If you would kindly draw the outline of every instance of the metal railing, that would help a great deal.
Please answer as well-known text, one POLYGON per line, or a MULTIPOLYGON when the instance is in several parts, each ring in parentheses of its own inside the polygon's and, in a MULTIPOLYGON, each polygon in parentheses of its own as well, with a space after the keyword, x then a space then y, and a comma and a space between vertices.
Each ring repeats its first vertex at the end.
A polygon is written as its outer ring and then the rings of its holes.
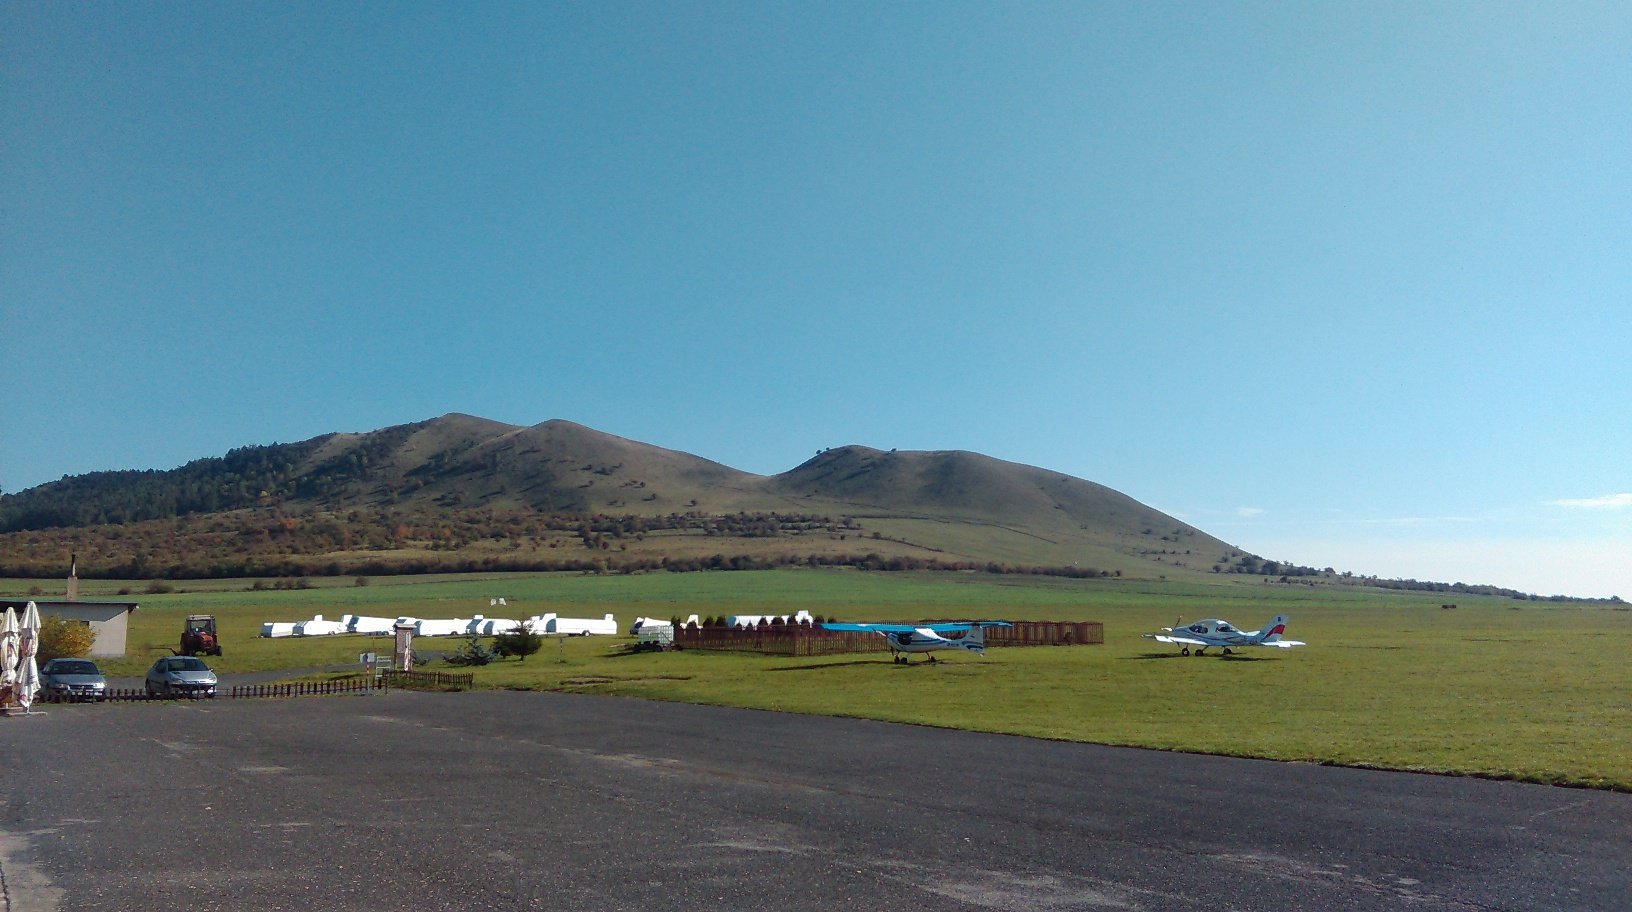
POLYGON ((459 674, 393 670, 388 669, 378 673, 377 680, 381 681, 383 687, 396 687, 400 689, 427 690, 462 690, 471 688, 474 683, 474 675, 469 673, 459 674))

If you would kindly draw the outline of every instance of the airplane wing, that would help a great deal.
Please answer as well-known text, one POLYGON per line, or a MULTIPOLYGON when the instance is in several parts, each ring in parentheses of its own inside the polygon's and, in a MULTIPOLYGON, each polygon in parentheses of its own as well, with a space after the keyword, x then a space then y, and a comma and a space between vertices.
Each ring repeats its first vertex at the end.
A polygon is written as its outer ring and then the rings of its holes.
POLYGON ((1011 627, 1012 623, 1004 621, 979 621, 977 622, 951 622, 922 625, 878 623, 825 623, 820 626, 824 629, 835 631, 860 632, 932 632, 937 636, 952 632, 963 632, 975 627, 1011 627))
POLYGON ((971 622, 947 622, 924 625, 922 629, 928 629, 940 633, 965 631, 975 627, 987 628, 996 627, 1013 627, 1012 623, 1005 621, 973 621, 971 622))
POLYGON ((1204 641, 1193 638, 1167 635, 1161 634, 1143 634, 1147 638, 1151 638, 1164 643, 1200 646, 1206 646, 1213 645, 1204 641))
POLYGON ((905 624, 849 623, 822 623, 821 628, 828 630, 842 632, 910 632, 919 629, 915 625, 905 624))
POLYGON ((1253 644, 1255 645, 1282 648, 1289 648, 1307 645, 1301 641, 1279 640, 1278 641, 1253 644))

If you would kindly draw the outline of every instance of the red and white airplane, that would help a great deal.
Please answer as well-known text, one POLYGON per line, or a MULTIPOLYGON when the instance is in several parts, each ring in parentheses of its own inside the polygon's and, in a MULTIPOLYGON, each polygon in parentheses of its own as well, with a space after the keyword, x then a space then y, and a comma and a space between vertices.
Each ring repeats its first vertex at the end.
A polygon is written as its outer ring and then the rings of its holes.
POLYGON ((1288 618, 1284 615, 1278 615, 1258 631, 1241 631, 1226 621, 1218 619, 1199 620, 1189 625, 1165 628, 1159 633, 1148 633, 1143 636, 1160 642, 1181 645, 1180 655, 1190 655, 1193 646, 1197 655, 1202 655, 1207 647, 1221 647, 1223 656, 1231 654, 1232 647, 1253 646, 1268 646, 1282 648, 1305 646, 1305 642, 1282 639, 1288 618))

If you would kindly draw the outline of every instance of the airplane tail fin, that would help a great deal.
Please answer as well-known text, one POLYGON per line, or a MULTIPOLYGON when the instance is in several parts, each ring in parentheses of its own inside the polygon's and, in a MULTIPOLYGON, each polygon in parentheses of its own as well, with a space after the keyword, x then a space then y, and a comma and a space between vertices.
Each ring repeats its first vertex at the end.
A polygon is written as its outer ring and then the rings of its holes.
POLYGON ((984 656, 984 627, 977 625, 971 627, 962 639, 965 649, 984 656))
POLYGON ((1285 631, 1288 619, 1287 615, 1277 615, 1263 627, 1253 641, 1254 643, 1269 644, 1280 640, 1285 631))

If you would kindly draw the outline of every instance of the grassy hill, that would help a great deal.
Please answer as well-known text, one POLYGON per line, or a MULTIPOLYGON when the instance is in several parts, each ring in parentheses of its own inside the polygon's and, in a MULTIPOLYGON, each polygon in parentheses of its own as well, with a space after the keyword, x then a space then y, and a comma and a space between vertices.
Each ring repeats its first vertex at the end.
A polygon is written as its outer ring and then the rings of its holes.
POLYGON ((81 574, 130 577, 383 572, 446 569, 616 569, 830 562, 1039 568, 1148 578, 1259 567, 1251 555, 1109 488, 1078 478, 963 451, 885 452, 861 446, 837 446, 780 475, 756 476, 706 459, 555 420, 524 428, 459 413, 361 434, 331 434, 298 443, 241 448, 168 471, 92 473, 0 497, 1 570, 16 575, 59 575, 69 552, 79 553, 81 574))

